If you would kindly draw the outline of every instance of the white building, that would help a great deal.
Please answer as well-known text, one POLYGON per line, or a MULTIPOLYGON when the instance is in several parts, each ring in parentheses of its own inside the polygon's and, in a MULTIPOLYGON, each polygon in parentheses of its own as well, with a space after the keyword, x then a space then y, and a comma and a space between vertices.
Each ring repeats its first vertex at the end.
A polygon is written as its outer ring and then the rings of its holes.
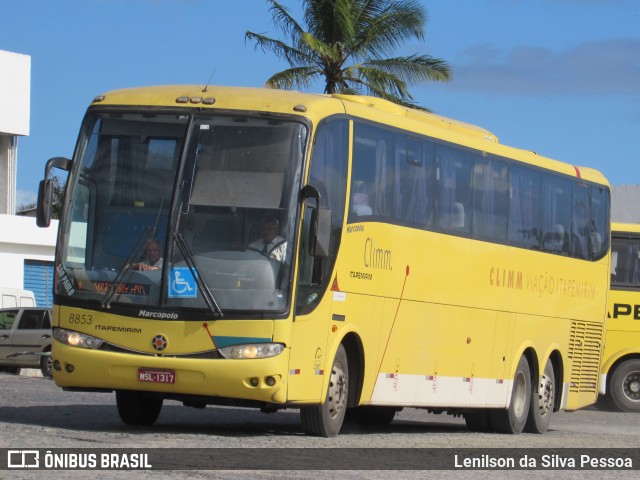
POLYGON ((51 227, 44 229, 37 228, 35 218, 15 216, 16 202, 16 175, 18 164, 18 149, 19 137, 29 135, 30 107, 30 83, 31 61, 30 56, 0 50, 0 266, 0 286, 34 290, 38 306, 47 306, 51 304, 53 275, 53 265, 57 228, 57 222, 53 221, 51 227))
POLYGON ((617 186, 612 186, 612 221, 627 223, 640 223, 640 185, 621 185, 617 186))

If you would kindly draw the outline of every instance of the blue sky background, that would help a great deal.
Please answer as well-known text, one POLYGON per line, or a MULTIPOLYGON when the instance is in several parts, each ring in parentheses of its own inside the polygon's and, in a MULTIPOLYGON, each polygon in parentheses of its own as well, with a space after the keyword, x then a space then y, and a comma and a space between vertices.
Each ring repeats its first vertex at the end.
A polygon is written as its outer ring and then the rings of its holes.
MULTIPOLYGON (((600 169, 614 185, 640 183, 640 2, 636 0, 423 0, 429 16, 425 41, 408 43, 397 54, 425 53, 445 60, 452 66, 453 80, 447 84, 427 83, 411 87, 415 100, 439 114, 478 125, 497 135, 501 142, 574 164, 600 169)), ((18 206, 33 200, 48 157, 72 155, 82 115, 94 96, 110 89, 133 86, 181 83, 205 84, 215 70, 211 84, 249 86, 260 86, 272 74, 287 67, 281 60, 244 42, 245 30, 278 36, 264 0, 3 0, 0 21, 0 49, 31 56, 31 94, 30 135, 19 139, 17 172, 18 206)), ((282 0, 301 21, 299 0, 282 0)), ((320 83, 311 91, 322 92, 320 83)))

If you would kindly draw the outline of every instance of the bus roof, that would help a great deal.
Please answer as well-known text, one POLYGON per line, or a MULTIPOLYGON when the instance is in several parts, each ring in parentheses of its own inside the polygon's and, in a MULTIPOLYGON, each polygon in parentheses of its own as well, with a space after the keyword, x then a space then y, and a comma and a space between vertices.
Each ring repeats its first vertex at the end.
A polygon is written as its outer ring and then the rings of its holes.
POLYGON ((594 182, 609 185, 602 173, 590 168, 578 167, 538 155, 532 151, 501 145, 494 134, 480 127, 431 113, 402 106, 380 98, 362 95, 318 94, 263 88, 218 86, 176 85, 130 88, 110 91, 95 98, 92 105, 121 105, 151 107, 162 107, 179 106, 196 108, 231 109, 250 111, 262 111, 303 116, 315 122, 329 115, 347 114, 390 125, 510 158, 594 182))

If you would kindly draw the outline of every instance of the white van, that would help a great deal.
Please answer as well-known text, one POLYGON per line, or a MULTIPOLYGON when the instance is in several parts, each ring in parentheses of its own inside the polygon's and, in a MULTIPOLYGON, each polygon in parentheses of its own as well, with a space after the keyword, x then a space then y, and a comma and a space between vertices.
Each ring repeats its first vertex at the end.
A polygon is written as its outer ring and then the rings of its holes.
POLYGON ((32 291, 14 288, 0 287, 0 309, 20 307, 35 307, 36 303, 34 294, 32 291))

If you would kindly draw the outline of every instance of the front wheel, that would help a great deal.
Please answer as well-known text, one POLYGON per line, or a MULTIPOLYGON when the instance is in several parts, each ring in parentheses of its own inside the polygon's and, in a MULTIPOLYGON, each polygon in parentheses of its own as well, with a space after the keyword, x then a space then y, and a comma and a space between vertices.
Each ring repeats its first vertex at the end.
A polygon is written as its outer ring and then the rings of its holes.
POLYGON ((116 400, 118 412, 121 419, 125 424, 129 425, 148 426, 153 425, 159 416, 164 401, 160 398, 148 397, 141 393, 128 391, 116 391, 116 400))
POLYGON ((537 389, 532 389, 532 393, 531 404, 528 419, 525 428, 526 431, 533 433, 543 433, 547 431, 554 410, 555 398, 555 375, 552 363, 548 359, 543 373, 539 378, 537 389))
POLYGON ((632 359, 624 362, 616 368, 611 378, 609 393, 610 404, 619 411, 640 412, 640 359, 632 359))
POLYGON ((514 377, 511 399, 508 409, 504 410, 492 410, 490 415, 491 417, 491 425, 495 431, 501 433, 518 434, 522 432, 525 426, 528 416, 531 399, 531 383, 530 368, 526 358, 522 356, 517 367, 514 377))
POLYGON ((332 437, 338 434, 342 426, 344 419, 347 406, 349 383, 349 375, 347 355, 343 345, 340 345, 337 351, 333 362, 325 401, 320 405, 301 407, 300 412, 301 423, 304 431, 310 435, 326 437, 332 437))

